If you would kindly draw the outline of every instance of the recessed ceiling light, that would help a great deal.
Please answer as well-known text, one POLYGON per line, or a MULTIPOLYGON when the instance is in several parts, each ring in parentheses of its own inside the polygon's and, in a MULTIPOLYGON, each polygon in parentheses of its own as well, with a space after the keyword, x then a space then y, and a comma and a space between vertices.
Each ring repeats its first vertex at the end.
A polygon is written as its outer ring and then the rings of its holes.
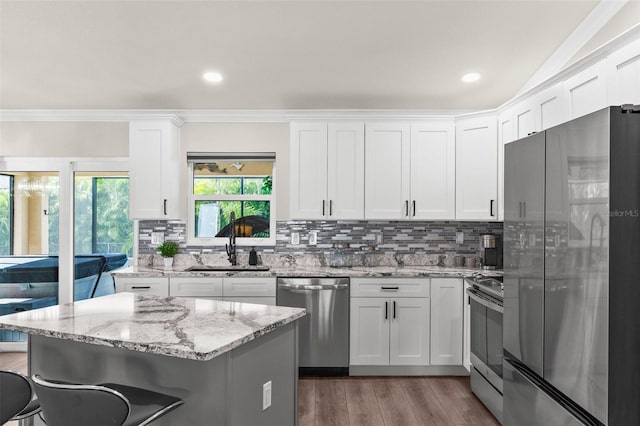
POLYGON ((203 75, 203 79, 208 82, 211 83, 220 83, 223 79, 223 75, 218 72, 205 72, 203 75))
POLYGON ((481 77, 482 76, 478 73, 472 72, 473 73, 468 73, 462 76, 462 81, 468 83, 474 82, 479 80, 481 77))

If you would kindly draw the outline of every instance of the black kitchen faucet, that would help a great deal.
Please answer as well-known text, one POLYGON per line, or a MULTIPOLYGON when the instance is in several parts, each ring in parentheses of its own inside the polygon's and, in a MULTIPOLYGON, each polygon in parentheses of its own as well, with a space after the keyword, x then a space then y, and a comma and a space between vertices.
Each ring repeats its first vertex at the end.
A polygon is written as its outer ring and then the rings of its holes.
POLYGON ((235 214, 232 210, 230 213, 230 219, 229 226, 230 224, 229 239, 229 244, 225 244, 226 253, 228 254, 228 259, 232 266, 237 266, 236 244, 235 219, 235 214))

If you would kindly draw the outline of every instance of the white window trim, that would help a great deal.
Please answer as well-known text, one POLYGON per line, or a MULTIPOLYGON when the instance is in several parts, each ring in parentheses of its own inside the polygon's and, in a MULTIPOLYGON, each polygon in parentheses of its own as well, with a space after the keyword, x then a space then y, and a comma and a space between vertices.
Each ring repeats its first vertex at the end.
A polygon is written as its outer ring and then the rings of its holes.
POLYGON ((272 193, 268 195, 194 195, 193 186, 193 163, 189 163, 188 167, 189 181, 189 199, 187 226, 187 245, 192 246, 223 246, 230 241, 227 237, 195 238, 195 200, 218 200, 223 201, 227 200, 234 201, 240 200, 255 201, 270 201, 270 238, 237 238, 236 245, 240 247, 259 246, 275 246, 276 242, 276 162, 274 159, 272 173, 272 193))

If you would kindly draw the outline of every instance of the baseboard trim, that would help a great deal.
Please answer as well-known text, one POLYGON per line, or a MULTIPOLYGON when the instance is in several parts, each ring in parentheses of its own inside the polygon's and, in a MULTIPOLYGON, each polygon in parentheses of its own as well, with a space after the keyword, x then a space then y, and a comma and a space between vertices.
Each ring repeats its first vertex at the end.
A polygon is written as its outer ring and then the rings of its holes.
POLYGON ((469 372, 463 365, 442 365, 420 366, 387 366, 349 365, 349 376, 468 376, 469 372))

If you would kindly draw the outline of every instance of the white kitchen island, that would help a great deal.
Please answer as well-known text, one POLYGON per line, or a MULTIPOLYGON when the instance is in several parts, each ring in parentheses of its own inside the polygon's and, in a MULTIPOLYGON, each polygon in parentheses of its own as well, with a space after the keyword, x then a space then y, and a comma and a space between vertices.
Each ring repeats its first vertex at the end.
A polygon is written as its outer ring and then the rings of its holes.
MULTIPOLYGON (((112 295, 0 317, 0 328, 29 333, 29 371, 47 378, 82 383, 114 382, 167 393, 183 399, 184 405, 154 423, 158 425, 296 425, 297 393, 297 319, 306 314, 303 309, 189 298, 147 296, 129 293, 112 295), (263 410, 263 385, 271 381, 271 406, 263 410)), ((40 424, 37 415, 33 423, 40 424)))

